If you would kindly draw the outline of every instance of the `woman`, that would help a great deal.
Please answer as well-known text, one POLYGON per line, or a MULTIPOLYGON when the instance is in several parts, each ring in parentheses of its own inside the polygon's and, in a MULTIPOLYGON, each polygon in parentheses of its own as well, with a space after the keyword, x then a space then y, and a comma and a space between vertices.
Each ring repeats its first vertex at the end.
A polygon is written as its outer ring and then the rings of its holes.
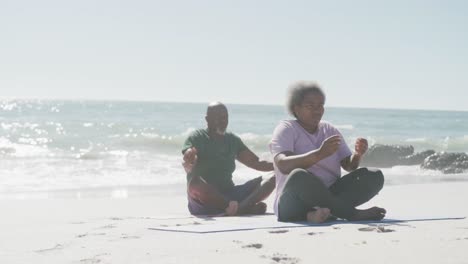
POLYGON ((315 223, 321 223, 333 216, 349 220, 381 220, 385 215, 385 209, 377 207, 362 210, 354 208, 368 201, 380 191, 383 186, 384 178, 380 170, 361 168, 357 169, 361 158, 368 149, 367 140, 360 138, 356 139, 354 153, 352 153, 344 141, 340 132, 331 124, 321 120, 324 113, 325 93, 315 82, 298 82, 291 86, 287 104, 290 113, 296 119, 281 121, 275 130, 269 146, 274 159, 277 193, 275 200, 275 213, 280 221, 302 221, 306 220, 315 223), (350 173, 341 178, 341 167, 350 173))

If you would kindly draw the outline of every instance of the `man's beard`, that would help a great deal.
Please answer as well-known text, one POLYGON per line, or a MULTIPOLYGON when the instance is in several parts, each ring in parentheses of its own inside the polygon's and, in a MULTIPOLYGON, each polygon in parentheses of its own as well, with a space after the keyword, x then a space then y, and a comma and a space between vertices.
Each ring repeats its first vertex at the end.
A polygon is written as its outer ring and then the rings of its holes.
POLYGON ((226 131, 225 129, 218 128, 215 130, 216 134, 217 134, 221 136, 224 136, 226 131))

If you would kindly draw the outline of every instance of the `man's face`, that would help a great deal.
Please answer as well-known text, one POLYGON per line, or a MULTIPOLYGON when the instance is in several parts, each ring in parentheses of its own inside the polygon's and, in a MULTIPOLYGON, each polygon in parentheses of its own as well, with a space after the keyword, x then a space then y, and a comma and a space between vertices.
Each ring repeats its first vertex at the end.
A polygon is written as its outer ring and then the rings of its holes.
POLYGON ((226 131, 228 124, 228 114, 227 109, 223 106, 219 106, 217 107, 213 107, 215 108, 209 110, 206 117, 207 124, 210 131, 214 131, 216 133, 220 135, 224 135, 226 131))
POLYGON ((317 127, 324 113, 324 106, 325 98, 321 94, 315 93, 307 93, 303 99, 301 104, 295 107, 295 113, 298 120, 310 127, 317 127))

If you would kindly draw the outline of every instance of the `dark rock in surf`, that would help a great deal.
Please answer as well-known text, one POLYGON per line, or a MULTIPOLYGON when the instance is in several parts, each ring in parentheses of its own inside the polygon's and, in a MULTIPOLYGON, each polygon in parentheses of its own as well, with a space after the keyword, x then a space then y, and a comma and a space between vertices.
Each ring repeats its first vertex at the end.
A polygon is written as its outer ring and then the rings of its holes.
POLYGON ((406 156, 400 159, 401 163, 400 165, 415 165, 422 164, 426 158, 434 154, 436 152, 433 150, 428 150, 421 152, 406 156))
POLYGON ((461 173, 465 172, 468 168, 468 155, 465 153, 452 153, 440 152, 432 155, 426 158, 421 166, 422 168, 427 169, 437 170, 441 171, 446 174, 461 173))
POLYGON ((361 163, 362 166, 372 166, 382 168, 387 168, 399 165, 419 165, 423 162, 425 158, 435 153, 433 150, 429 150, 422 152, 418 153, 414 153, 414 148, 410 145, 389 145, 375 144, 369 148, 361 163))

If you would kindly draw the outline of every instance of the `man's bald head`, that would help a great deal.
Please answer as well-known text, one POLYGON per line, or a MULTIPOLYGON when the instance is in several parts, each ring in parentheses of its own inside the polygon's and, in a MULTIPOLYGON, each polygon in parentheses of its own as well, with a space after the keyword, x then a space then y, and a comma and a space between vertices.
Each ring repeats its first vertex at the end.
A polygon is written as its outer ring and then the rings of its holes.
POLYGON ((208 105, 206 113, 207 117, 210 114, 215 113, 219 111, 226 111, 227 113, 227 108, 223 103, 216 101, 217 102, 212 102, 208 105))
POLYGON ((227 128, 228 122, 228 112, 227 108, 223 103, 219 102, 213 102, 208 105, 205 119, 207 122, 208 129, 210 133, 214 133, 220 135, 224 135, 225 132, 227 128))

